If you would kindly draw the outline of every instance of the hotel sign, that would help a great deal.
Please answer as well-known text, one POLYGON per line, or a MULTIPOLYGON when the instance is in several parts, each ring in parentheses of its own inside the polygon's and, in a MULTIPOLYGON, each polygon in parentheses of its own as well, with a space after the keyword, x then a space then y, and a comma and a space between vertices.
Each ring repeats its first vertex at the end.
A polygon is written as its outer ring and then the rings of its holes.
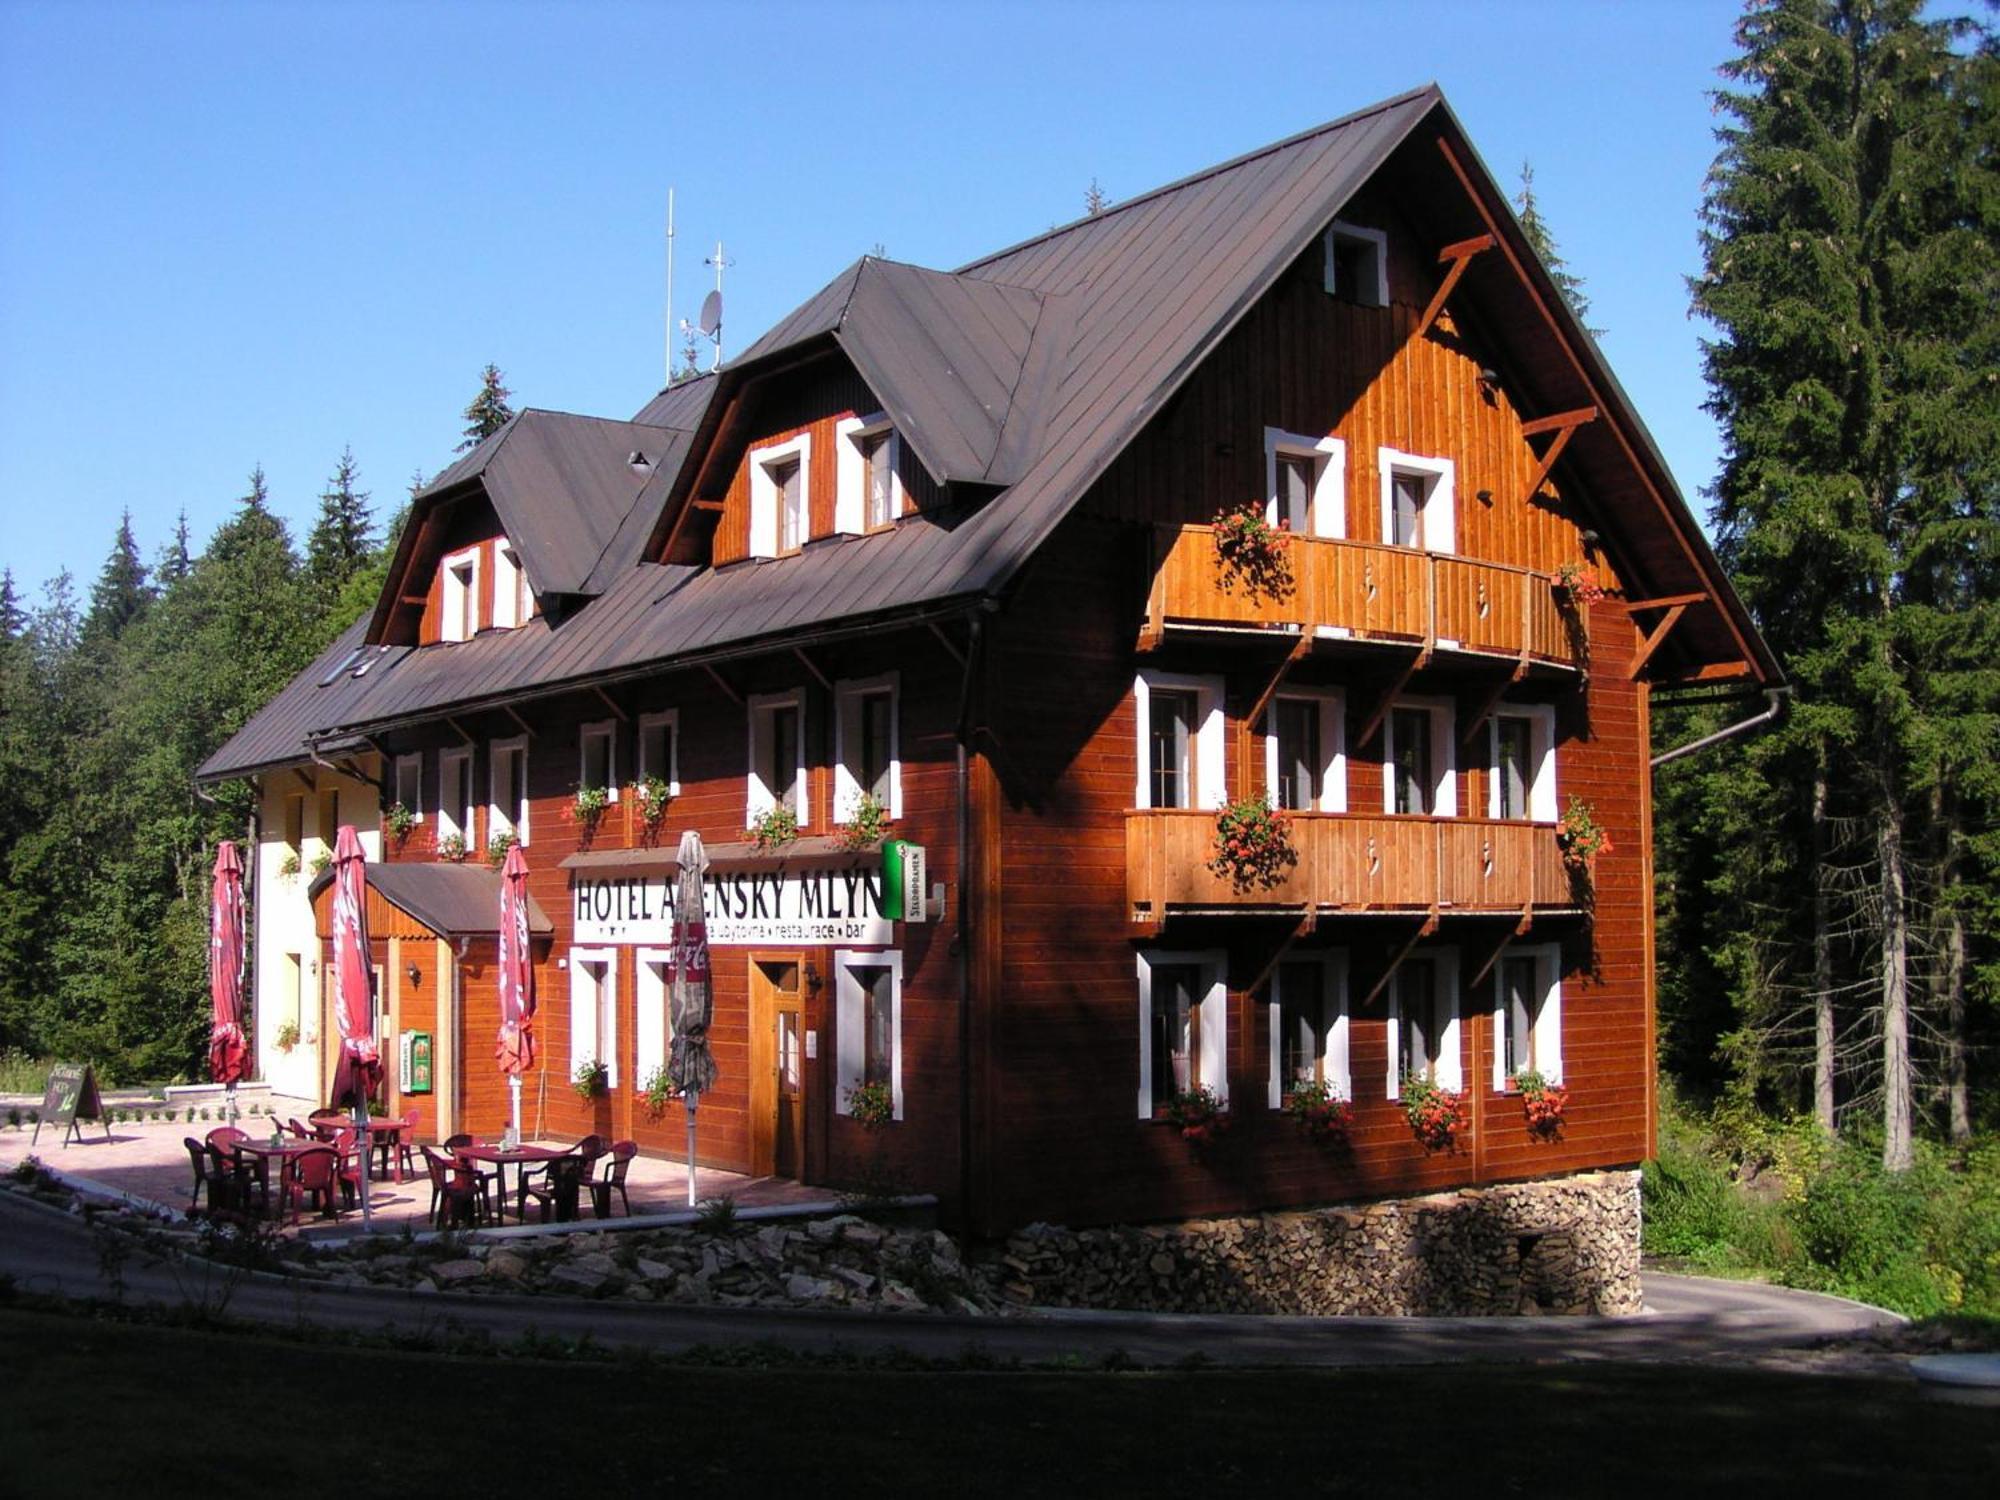
MULTIPOLYGON (((712 870, 705 886, 708 943, 713 946, 828 944, 886 945, 895 942, 894 923, 885 911, 883 870, 878 862, 842 868, 712 870)), ((670 945, 672 936, 676 866, 669 864, 627 868, 594 866, 570 871, 574 944, 670 945)))

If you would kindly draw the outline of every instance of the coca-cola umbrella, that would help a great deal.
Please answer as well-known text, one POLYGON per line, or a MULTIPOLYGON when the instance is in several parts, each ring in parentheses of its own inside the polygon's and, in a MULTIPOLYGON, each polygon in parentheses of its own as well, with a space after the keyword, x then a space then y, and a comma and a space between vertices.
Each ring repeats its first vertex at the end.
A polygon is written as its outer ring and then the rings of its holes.
POLYGON ((355 829, 349 824, 338 828, 334 854, 333 925, 335 980, 335 1014, 341 1041, 331 1100, 335 1106, 351 1102, 363 1169, 360 1174, 364 1229, 370 1226, 369 1176, 367 1165, 367 1103, 380 1080, 381 1070, 375 1032, 375 996, 370 944, 366 924, 366 889, 364 855, 355 829))
POLYGON ((706 934, 704 877, 708 862, 700 835, 690 829, 682 834, 677 856, 679 870, 675 891, 671 1014, 672 1036, 668 1064, 669 1083, 685 1097, 687 1136, 688 1207, 696 1206, 696 1118, 700 1094, 712 1090, 718 1074, 708 1041, 712 1013, 708 946, 706 934))
POLYGON ((533 1067, 537 1049, 533 1028, 535 1004, 534 979, 529 942, 527 862, 518 843, 509 849, 503 872, 498 939, 500 1018, 497 1055, 502 1071, 508 1076, 511 1111, 511 1137, 518 1143, 521 1129, 521 1075, 533 1067))
POLYGON ((245 930, 242 864, 233 840, 222 840, 218 847, 212 885, 209 967, 212 1016, 210 1055, 211 1080, 226 1087, 226 1118, 233 1124, 237 1117, 236 1086, 246 1072, 247 1046, 240 1019, 245 961, 245 930))

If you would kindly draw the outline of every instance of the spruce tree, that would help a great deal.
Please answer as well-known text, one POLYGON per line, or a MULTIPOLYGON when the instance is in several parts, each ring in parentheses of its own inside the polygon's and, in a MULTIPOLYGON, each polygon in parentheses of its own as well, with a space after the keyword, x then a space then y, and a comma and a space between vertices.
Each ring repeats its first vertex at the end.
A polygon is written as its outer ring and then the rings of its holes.
POLYGON ((174 532, 155 567, 155 577, 161 589, 165 590, 186 577, 192 566, 187 515, 184 506, 178 513, 174 532))
POLYGON ((463 438, 456 451, 468 451, 502 428, 516 414, 508 402, 512 392, 504 386, 502 374, 495 365, 489 363, 482 373, 481 389, 465 410, 466 425, 463 438))
POLYGON ((129 510, 123 513, 119 529, 92 592, 90 606, 83 625, 86 637, 93 640, 116 639, 144 608, 149 597, 146 569, 140 560, 131 525, 131 516, 129 510))
POLYGON ((19 636, 25 624, 25 617, 19 606, 18 595, 11 568, 0 570, 0 638, 13 639, 19 636))
POLYGON ((1986 799, 2000 705, 1978 656, 1993 627, 1979 584, 1992 552, 2000 396, 1992 379, 1996 287, 1993 158, 1973 143, 1990 138, 1995 95, 1975 79, 1981 57, 1959 50, 1970 22, 1923 19, 1921 0, 1756 0, 1744 14, 1717 106, 1726 119, 1704 209, 1704 270, 1693 286, 1696 308, 1717 326, 1704 361, 1725 450, 1713 515, 1721 553, 1800 692, 1800 711, 1757 759, 1772 809, 1756 859, 1803 866, 1791 913, 1746 914, 1736 937, 1775 955, 1795 991, 1811 992, 1820 1034, 1815 1095, 1830 1097, 1837 1045, 1825 1035, 1848 995, 1870 998, 1843 1018, 1876 1038, 1873 1094, 1881 1103, 1886 1168, 1909 1166, 1914 1099, 1913 1004, 1936 999, 1937 972, 1918 963, 1937 917, 1936 882, 1961 883, 1972 873, 1961 842, 1939 831, 1951 808, 1986 799), (1810 952, 1786 945, 1785 920, 1810 930, 1810 952))
POLYGON ((1593 337, 1601 338, 1605 330, 1590 325, 1588 320, 1590 307, 1583 280, 1572 271, 1560 253, 1553 234, 1541 212, 1533 188, 1533 168, 1525 159, 1521 166, 1520 187, 1513 204, 1523 232, 1576 318, 1593 337))
POLYGON ((307 541, 306 574, 311 585, 325 601, 335 599, 355 572, 367 562, 373 551, 372 518, 368 492, 357 490, 358 469, 350 448, 344 450, 337 467, 320 499, 320 512, 307 541))

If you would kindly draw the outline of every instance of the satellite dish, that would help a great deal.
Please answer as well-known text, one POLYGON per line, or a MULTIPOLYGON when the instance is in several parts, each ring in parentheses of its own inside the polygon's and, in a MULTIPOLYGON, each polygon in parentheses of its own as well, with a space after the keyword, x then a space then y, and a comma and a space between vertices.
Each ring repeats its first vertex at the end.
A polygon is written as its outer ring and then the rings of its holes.
POLYGON ((722 310, 721 295, 719 291, 710 291, 704 299, 699 313, 698 326, 703 334, 713 337, 720 327, 722 310))

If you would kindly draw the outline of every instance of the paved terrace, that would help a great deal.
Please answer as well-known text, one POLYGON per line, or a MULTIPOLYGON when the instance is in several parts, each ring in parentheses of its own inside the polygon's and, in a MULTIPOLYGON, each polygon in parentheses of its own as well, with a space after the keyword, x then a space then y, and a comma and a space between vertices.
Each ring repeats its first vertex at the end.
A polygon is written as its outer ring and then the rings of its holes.
MULTIPOLYGON (((84 1139, 63 1145, 64 1129, 44 1124, 39 1143, 30 1144, 34 1126, 0 1127, 0 1171, 32 1154, 57 1171, 87 1178, 95 1185, 178 1210, 187 1208, 193 1175, 183 1142, 188 1136, 200 1140, 222 1123, 219 1109, 209 1121, 122 1122, 106 1128, 95 1122, 78 1122, 84 1139)), ((739 1209, 825 1202, 835 1194, 785 1179, 759 1178, 702 1168, 695 1181, 698 1200, 732 1197, 739 1209)), ((376 1232, 398 1233, 407 1225, 419 1233, 429 1228, 430 1188, 419 1153, 416 1173, 403 1182, 378 1178, 370 1182, 371 1219, 376 1232)), ((683 1163, 640 1155, 629 1168, 626 1187, 634 1216, 686 1211, 687 1173, 683 1163)), ((330 1219, 307 1213, 294 1231, 309 1240, 346 1237, 360 1231, 359 1210, 330 1219)), ((279 1097, 269 1101, 281 1117, 305 1117, 313 1103, 279 1097)), ((271 1121, 262 1114, 244 1114, 238 1125, 255 1137, 269 1136, 271 1121)), ((540 1138, 530 1143, 565 1148, 570 1140, 540 1138)), ((518 1168, 509 1167, 506 1178, 511 1192, 518 1168)), ((613 1213, 622 1216, 623 1207, 613 1195, 613 1213)), ((591 1218, 587 1194, 582 1215, 591 1218)), ((9 1104, 0 1102, 0 1120, 9 1104)), ((529 1223, 537 1222, 531 1205, 529 1223)))

